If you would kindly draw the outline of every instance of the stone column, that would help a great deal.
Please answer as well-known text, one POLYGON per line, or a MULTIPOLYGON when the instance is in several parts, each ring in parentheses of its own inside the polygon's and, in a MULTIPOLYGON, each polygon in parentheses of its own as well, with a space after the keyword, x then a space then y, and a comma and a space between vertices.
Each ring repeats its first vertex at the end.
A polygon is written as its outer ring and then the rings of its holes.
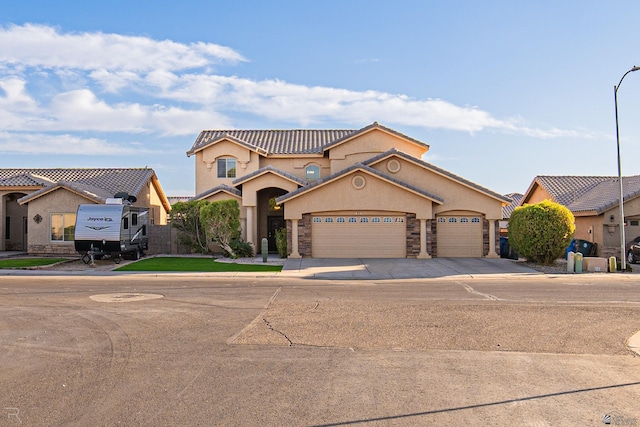
POLYGON ((5 196, 4 198, 5 193, 0 193, 0 251, 5 251, 5 238, 6 234, 5 227, 6 222, 5 218, 6 214, 5 207, 5 196))
POLYGON ((499 258, 499 255, 495 252, 496 244, 496 220, 489 220, 489 249, 488 253, 486 257, 489 258, 499 258))
POLYGON ((253 234, 253 217, 254 207, 252 206, 247 206, 246 209, 246 225, 245 229, 246 237, 247 242, 255 249, 253 234))
POLYGON ((432 259, 426 248, 427 242, 427 219, 420 219, 420 252, 417 258, 420 259, 432 259))
POLYGON ((298 219, 291 219, 291 223, 292 237, 291 235, 292 250, 291 254, 289 254, 288 258, 301 258, 301 255, 299 253, 299 246, 298 219))

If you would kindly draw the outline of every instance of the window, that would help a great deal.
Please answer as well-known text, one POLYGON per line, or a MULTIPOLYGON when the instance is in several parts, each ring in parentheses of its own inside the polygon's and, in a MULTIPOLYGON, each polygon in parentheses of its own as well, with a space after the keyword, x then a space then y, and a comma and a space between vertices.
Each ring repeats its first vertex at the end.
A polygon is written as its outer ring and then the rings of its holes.
POLYGON ((393 218, 387 217, 386 216, 383 220, 384 223, 391 223, 393 222, 392 219, 393 218))
POLYGON ((321 223, 322 221, 322 217, 314 217, 313 220, 314 223, 321 223))
POLYGON ((465 217, 464 217, 460 219, 460 222, 463 223, 468 223, 469 221, 469 219, 465 217))
POLYGON ((338 217, 336 222, 339 223, 345 223, 345 218, 343 217, 338 217))
POLYGON ((65 213, 61 214, 51 214, 51 242, 60 242, 73 241, 75 232, 76 214, 74 213, 65 213))
POLYGON ((405 221, 404 217, 396 217, 395 220, 396 223, 404 223, 404 219, 405 221))
POLYGON ((372 220, 373 223, 379 223, 381 222, 381 218, 379 217, 373 217, 372 220))
POLYGON ((451 223, 457 223, 457 218, 454 218, 452 217, 448 219, 448 222, 451 223))
POLYGON ((315 165, 308 165, 306 169, 306 178, 309 182, 310 181, 316 180, 320 178, 320 170, 319 166, 315 165))
POLYGON ((217 178, 236 178, 236 158, 219 158, 217 161, 217 178))
POLYGON ((131 222, 132 227, 133 227, 137 226, 138 222, 138 215, 136 213, 132 213, 132 217, 131 222))
POLYGON ((357 223, 357 218, 353 217, 349 217, 348 222, 351 223, 357 223))
POLYGON ((369 218, 367 217, 361 217, 360 220, 361 223, 367 223, 369 222, 369 218))
POLYGON ((480 222, 480 218, 474 217, 471 222, 474 223, 478 223, 480 222))
POLYGON ((442 217, 439 217, 437 221, 439 223, 444 223, 446 222, 446 218, 442 217))
POLYGON ((326 217, 325 219, 325 223, 333 223, 334 221, 332 217, 326 217))

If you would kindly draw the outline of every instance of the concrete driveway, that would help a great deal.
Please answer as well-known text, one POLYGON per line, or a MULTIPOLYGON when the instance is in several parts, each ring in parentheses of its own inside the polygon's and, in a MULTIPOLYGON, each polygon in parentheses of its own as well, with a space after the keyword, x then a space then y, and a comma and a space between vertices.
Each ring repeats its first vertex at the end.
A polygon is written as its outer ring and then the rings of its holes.
POLYGON ((288 259, 285 263, 282 271, 282 275, 319 279, 354 279, 358 280, 381 279, 437 278, 451 276, 463 276, 510 275, 529 275, 542 273, 508 259, 468 258, 435 258, 427 260, 411 259, 365 259, 361 258, 335 259, 302 258, 300 259, 288 259))

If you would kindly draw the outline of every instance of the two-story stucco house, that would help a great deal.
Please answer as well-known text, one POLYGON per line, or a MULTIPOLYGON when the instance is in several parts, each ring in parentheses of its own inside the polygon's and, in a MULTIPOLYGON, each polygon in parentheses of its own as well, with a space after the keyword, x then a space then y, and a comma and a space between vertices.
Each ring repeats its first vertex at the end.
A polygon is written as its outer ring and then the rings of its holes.
POLYGON ((270 251, 275 249, 275 230, 287 227, 289 257, 339 258, 344 257, 378 258, 431 257, 497 257, 499 252, 498 221, 502 219, 502 207, 510 202, 508 198, 426 162, 420 159, 429 149, 428 145, 377 123, 355 130, 203 130, 186 155, 195 157, 196 200, 236 199, 240 203, 244 237, 259 252, 262 239, 267 237, 270 251))

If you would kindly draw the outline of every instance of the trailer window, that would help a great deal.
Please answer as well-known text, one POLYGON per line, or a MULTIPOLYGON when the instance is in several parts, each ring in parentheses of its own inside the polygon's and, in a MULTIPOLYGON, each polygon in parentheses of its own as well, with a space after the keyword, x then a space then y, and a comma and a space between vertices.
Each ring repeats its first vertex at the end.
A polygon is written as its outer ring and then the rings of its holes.
POLYGON ((127 230, 128 228, 129 230, 129 219, 128 217, 124 217, 123 220, 123 229, 127 230))
POLYGON ((132 213, 131 225, 134 227, 135 226, 137 226, 138 220, 138 215, 136 213, 132 213))
POLYGON ((76 218, 76 213, 63 213, 59 214, 51 214, 51 242, 59 242, 74 241, 76 218))

